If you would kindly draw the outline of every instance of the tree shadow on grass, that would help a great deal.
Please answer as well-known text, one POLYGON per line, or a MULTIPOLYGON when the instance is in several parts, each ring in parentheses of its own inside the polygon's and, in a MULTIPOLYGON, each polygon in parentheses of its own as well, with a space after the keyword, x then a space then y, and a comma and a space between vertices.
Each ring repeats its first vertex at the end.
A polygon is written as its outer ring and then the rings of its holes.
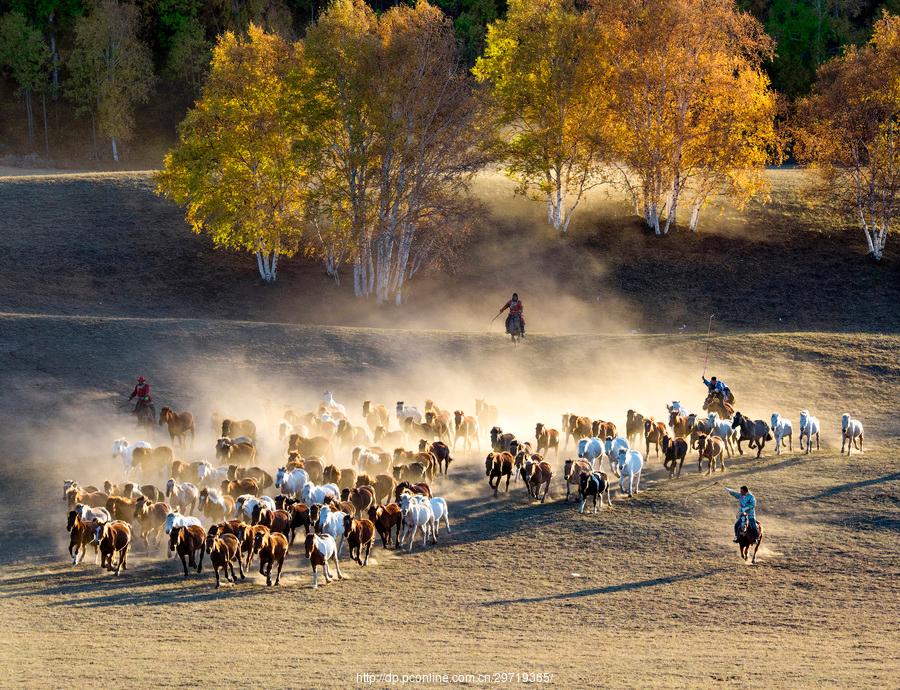
POLYGON ((680 574, 651 579, 593 588, 570 592, 559 593, 536 597, 527 597, 512 599, 502 599, 484 602, 482 606, 500 606, 512 604, 528 604, 567 599, 595 596, 655 587, 686 581, 702 579, 716 574, 726 569, 718 568, 701 572, 680 574))

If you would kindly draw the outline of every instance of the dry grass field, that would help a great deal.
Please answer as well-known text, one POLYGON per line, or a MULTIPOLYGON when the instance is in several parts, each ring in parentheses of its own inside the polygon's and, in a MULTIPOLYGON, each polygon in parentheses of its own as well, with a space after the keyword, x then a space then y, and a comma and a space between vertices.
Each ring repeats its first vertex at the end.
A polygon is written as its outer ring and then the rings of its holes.
MULTIPOLYGON (((183 687, 187 686, 398 687, 404 674, 461 674, 468 687, 498 687, 489 674, 547 673, 552 687, 897 687, 899 664, 900 503, 900 349, 894 264, 874 268, 854 256, 827 257, 841 237, 801 231, 778 251, 742 246, 769 259, 775 274, 748 266, 739 290, 759 300, 747 307, 688 279, 703 260, 721 260, 732 230, 685 240, 689 260, 662 283, 663 267, 636 228, 629 246, 600 224, 592 237, 587 222, 561 247, 538 257, 549 267, 527 308, 534 333, 517 349, 471 320, 438 324, 426 318, 441 299, 490 313, 495 306, 466 302, 478 289, 497 292, 514 275, 527 284, 532 272, 493 273, 505 260, 476 246, 458 261, 482 259, 482 282, 452 274, 428 278, 406 313, 379 313, 378 328, 350 308, 329 320, 316 317, 350 303, 344 292, 327 286, 302 262, 287 265, 275 292, 251 286, 245 258, 213 254, 202 238, 179 240, 178 211, 150 196, 145 175, 0 180, 0 242, 0 409, 4 447, 0 468, 0 685, 12 687, 183 687), (137 438, 121 396, 136 373, 150 375, 157 403, 195 411, 199 431, 195 446, 178 454, 188 460, 211 458, 214 438, 207 419, 213 410, 254 418, 261 429, 260 464, 272 470, 283 456, 274 431, 283 406, 309 410, 328 387, 358 420, 362 400, 418 404, 432 396, 442 407, 472 410, 475 396, 498 404, 502 428, 529 439, 538 420, 558 427, 561 413, 573 411, 623 423, 629 406, 661 418, 671 399, 699 409, 706 315, 684 324, 679 311, 693 300, 719 305, 709 365, 734 388, 741 411, 764 420, 776 409, 792 419, 806 406, 823 421, 821 452, 792 452, 737 457, 714 479, 698 473, 693 451, 679 480, 668 480, 651 448, 640 494, 630 500, 613 489, 613 508, 582 516, 565 497, 561 453, 547 503, 530 501, 520 481, 494 499, 487 488, 482 453, 460 453, 434 490, 449 501, 452 532, 410 554, 375 548, 368 568, 343 560, 346 579, 312 591, 309 567, 297 547, 289 554, 280 588, 267 588, 259 574, 216 591, 209 570, 184 580, 177 562, 138 547, 118 579, 87 561, 73 568, 68 560, 62 481, 74 477, 84 484, 119 478, 122 466, 109 455, 114 437, 137 438), (754 490, 766 535, 756 567, 741 562, 730 535, 738 504, 722 489, 743 484, 754 490), (840 455, 839 421, 846 410, 866 424, 865 452, 840 455), (770 289, 787 284, 821 298, 803 315, 799 296, 786 290, 783 327, 771 316, 770 289), (826 263, 820 273, 796 260, 804 248, 826 263), (564 285, 566 264, 575 259, 587 266, 564 285), (541 318, 556 293, 562 306, 541 318), (834 304, 841 279, 849 298, 834 304), (395 673, 366 682, 361 673, 395 673), (605 291, 598 305, 588 285, 605 291)), ((658 251, 676 253, 675 237, 658 251)), ((497 230, 505 241, 516 221, 497 230)), ((555 240, 535 234, 543 249, 555 240)))

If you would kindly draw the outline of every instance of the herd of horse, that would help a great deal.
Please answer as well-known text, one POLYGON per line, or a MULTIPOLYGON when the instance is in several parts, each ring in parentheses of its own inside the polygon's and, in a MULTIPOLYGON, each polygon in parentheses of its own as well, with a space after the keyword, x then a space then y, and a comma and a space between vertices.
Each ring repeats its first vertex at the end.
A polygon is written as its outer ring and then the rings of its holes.
MULTIPOLYGON (((95 550, 95 562, 116 574, 127 567, 127 552, 141 543, 147 553, 161 550, 180 559, 184 576, 201 572, 207 557, 220 587, 220 574, 233 584, 245 578, 255 559, 268 585, 277 584, 298 530, 303 527, 304 555, 311 567, 314 588, 321 568, 326 582, 343 578, 339 561, 346 545, 352 561, 365 568, 377 536, 383 548, 412 550, 415 541, 437 543, 441 525, 450 533, 449 503, 432 489, 447 479, 454 454, 462 441, 463 451, 480 450, 483 429, 492 446, 485 459, 485 469, 492 495, 522 479, 529 498, 544 504, 554 476, 553 461, 573 443, 578 457, 565 459, 562 473, 566 503, 574 490, 581 502, 580 513, 592 499, 592 512, 610 505, 611 476, 617 478, 621 494, 639 494, 641 475, 652 448, 672 479, 678 479, 689 450, 696 450, 700 473, 706 460, 707 475, 725 469, 725 458, 743 452, 744 441, 760 457, 767 441, 774 440, 776 454, 792 448, 793 424, 777 413, 768 421, 750 419, 737 410, 727 419, 706 400, 703 415, 690 413, 677 400, 667 405, 668 419, 664 422, 628 409, 623 435, 614 422, 567 412, 559 430, 538 422, 533 438, 523 439, 500 428, 498 407, 477 399, 474 415, 442 409, 429 399, 422 410, 398 401, 391 415, 386 406, 366 401, 362 407, 362 424, 354 426, 345 407, 328 391, 316 410, 301 414, 287 409, 277 428, 280 459, 267 467, 261 466, 255 423, 212 414, 216 460, 187 461, 175 456, 194 445, 194 415, 162 407, 157 424, 166 426, 172 446, 115 439, 112 452, 122 463, 122 481, 105 481, 101 488, 66 479, 63 496, 68 505, 69 555, 74 565, 83 561, 88 546, 95 550), (338 467, 338 458, 349 460, 349 466, 338 467)), ((819 421, 803 409, 798 420, 800 450, 819 449, 819 421)), ((863 425, 848 414, 842 417, 842 451, 863 450, 863 425)), ((761 542, 761 529, 741 542, 741 556, 746 559, 749 545, 761 542)))

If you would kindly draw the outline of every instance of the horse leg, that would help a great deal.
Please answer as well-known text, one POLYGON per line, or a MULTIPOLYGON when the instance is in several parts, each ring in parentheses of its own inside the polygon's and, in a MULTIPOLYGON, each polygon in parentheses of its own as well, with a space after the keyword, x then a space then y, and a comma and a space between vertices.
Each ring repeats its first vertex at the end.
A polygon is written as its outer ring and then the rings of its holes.
POLYGON ((200 555, 197 566, 197 572, 200 573, 202 572, 202 568, 205 550, 201 547, 199 550, 200 555))
MULTIPOLYGON (((275 584, 277 587, 280 583, 280 575, 282 570, 283 564, 283 559, 284 558, 280 559, 278 563, 278 567, 276 575, 275 584)), ((271 565, 270 567, 270 572, 271 570, 271 565)))
POLYGON ((184 573, 184 577, 188 577, 188 565, 187 560, 184 554, 179 554, 183 567, 184 573))
MULTIPOLYGON (((505 492, 508 493, 510 480, 511 476, 511 472, 507 474, 506 479, 505 492)), ((498 480, 498 484, 499 486, 499 482, 498 480)))
POLYGON ((765 438, 761 438, 763 439, 757 441, 757 454, 756 459, 760 458, 763 449, 765 445, 765 438))
MULTIPOLYGON (((219 565, 214 565, 214 570, 216 583, 215 588, 217 590, 220 586, 219 569, 219 565)), ((227 564, 225 570, 225 575, 227 580, 227 564)))

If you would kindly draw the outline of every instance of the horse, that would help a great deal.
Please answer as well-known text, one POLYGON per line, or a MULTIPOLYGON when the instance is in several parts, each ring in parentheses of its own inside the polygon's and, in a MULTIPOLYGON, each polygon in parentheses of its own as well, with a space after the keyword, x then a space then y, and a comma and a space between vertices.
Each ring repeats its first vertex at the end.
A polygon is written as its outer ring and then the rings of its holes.
POLYGON ((202 527, 198 525, 173 527, 170 533, 169 548, 170 552, 174 551, 180 558, 184 569, 184 577, 188 577, 188 565, 192 568, 196 567, 197 574, 202 571, 203 556, 206 539, 206 534, 202 527), (194 556, 199 553, 199 560, 194 556))
POLYGON ((642 414, 638 413, 632 409, 628 409, 626 417, 626 440, 630 442, 640 438, 644 431, 644 426, 645 418, 642 414))
POLYGON ((734 454, 733 445, 737 440, 739 435, 737 430, 733 427, 732 420, 719 418, 718 413, 710 413, 707 420, 701 420, 696 423, 692 432, 692 440, 697 440, 694 436, 694 430, 698 434, 702 433, 720 438, 723 442, 727 456, 730 457, 734 454))
POLYGON ((112 454, 113 458, 121 457, 123 462, 125 476, 127 476, 132 468, 133 464, 133 455, 136 448, 151 449, 151 444, 146 441, 139 441, 131 444, 124 438, 119 438, 113 442, 112 454))
POLYGON ((432 510, 434 522, 433 527, 433 535, 436 542, 440 527, 441 520, 443 520, 448 532, 450 532, 449 515, 447 503, 443 497, 433 497, 429 499, 432 510))
POLYGON ((255 443, 257 431, 255 423, 248 419, 241 420, 223 419, 221 423, 221 436, 231 438, 242 437, 246 437, 255 443))
POLYGON ((707 476, 716 470, 716 461, 721 465, 722 472, 725 470, 724 455, 724 442, 717 437, 712 437, 702 433, 691 446, 698 451, 698 472, 702 470, 702 461, 704 457, 708 459, 708 465, 707 476))
POLYGON ((535 428, 536 448, 537 452, 547 454, 551 448, 555 450, 555 458, 558 459, 559 451, 559 430, 549 428, 541 423, 537 423, 535 428))
POLYGON ((428 535, 430 531, 434 540, 434 513, 428 498, 405 493, 401 498, 400 506, 403 519, 403 528, 398 542, 401 547, 405 537, 408 533, 410 539, 408 552, 411 553, 416 534, 420 528, 423 533, 423 547, 427 542, 428 535))
POLYGON ((566 449, 570 438, 573 438, 576 442, 582 439, 591 437, 593 424, 589 417, 572 414, 567 414, 563 416, 563 426, 566 432, 566 436, 562 450, 566 449))
POLYGON ((587 460, 591 465, 592 470, 595 461, 600 460, 597 468, 599 471, 604 451, 604 444, 600 438, 594 437, 580 439, 577 444, 578 457, 587 460))
POLYGON ((498 406, 488 404, 482 399, 475 399, 475 405, 476 417, 480 429, 488 429, 496 425, 499 417, 498 406))
POLYGON ((389 423, 389 413, 386 406, 379 404, 373 405, 371 401, 367 400, 363 402, 362 414, 365 419, 367 424, 374 435, 376 428, 380 426, 387 428, 389 423))
POLYGON ((619 480, 620 490, 625 493, 625 482, 628 481, 628 494, 631 498, 634 493, 639 493, 639 486, 642 469, 644 461, 638 450, 625 450, 620 452, 618 458, 619 480))
POLYGON ((312 505, 310 509, 310 517, 314 528, 317 533, 322 533, 329 534, 335 539, 338 544, 338 554, 341 553, 345 537, 344 526, 344 517, 347 513, 340 510, 335 510, 326 505, 312 505))
POLYGON ((171 441, 174 445, 176 439, 178 439, 182 448, 185 446, 186 433, 190 432, 191 437, 190 442, 191 447, 193 447, 195 432, 194 419, 192 414, 186 411, 182 412, 176 412, 168 407, 162 407, 160 411, 159 420, 159 426, 166 424, 168 429, 171 441))
POLYGON ((756 420, 752 421, 745 417, 738 411, 736 411, 732 420, 732 428, 736 429, 740 429, 740 436, 737 441, 738 451, 742 456, 741 442, 747 439, 749 448, 756 447, 758 451, 756 457, 759 458, 764 447, 766 441, 773 439, 768 425, 763 420, 756 420))
POLYGON ((266 586, 272 586, 271 575, 273 564, 277 563, 277 571, 274 584, 279 586, 280 576, 289 547, 287 539, 282 533, 272 532, 267 528, 263 527, 255 532, 253 549, 258 553, 259 561, 259 573, 266 576, 266 586))
POLYGON ((585 475, 590 475, 592 471, 591 463, 586 460, 582 459, 575 460, 567 459, 564 465, 564 477, 566 484, 566 497, 565 501, 568 502, 570 494, 570 489, 571 485, 581 486, 581 478, 585 475))
POLYGON ((618 458, 620 453, 630 449, 629 441, 622 437, 607 437, 604 442, 604 450, 613 473, 617 477, 619 476, 618 467, 618 458))
POLYGON ((328 495, 332 495, 337 499, 340 495, 340 490, 335 483, 327 483, 318 485, 309 480, 304 486, 301 492, 301 497, 304 503, 308 505, 323 503, 328 495))
POLYGON ((402 512, 399 505, 395 503, 391 503, 386 505, 371 506, 368 513, 370 521, 374 523, 382 540, 383 548, 387 548, 391 542, 391 532, 396 529, 395 545, 399 548, 399 538, 402 525, 402 512))
POLYGON ((453 447, 454 451, 460 438, 462 438, 465 452, 471 451, 473 439, 478 452, 480 453, 479 424, 475 416, 466 416, 462 410, 456 410, 454 413, 454 421, 455 425, 453 447))
POLYGON ((544 504, 548 493, 553 474, 552 468, 550 464, 542 459, 542 456, 536 454, 531 456, 530 461, 526 463, 524 473, 525 483, 530 496, 544 504), (544 488, 543 495, 540 495, 540 489, 542 485, 544 488))
POLYGON ((670 478, 680 478, 680 473, 688 451, 688 442, 682 437, 672 438, 667 434, 663 437, 662 444, 662 448, 664 456, 663 464, 665 469, 669 471, 670 478))
POLYGON ((508 451, 514 454, 513 444, 518 444, 515 435, 511 433, 503 433, 502 429, 498 426, 493 426, 490 432, 491 442, 493 451, 498 452, 508 451))
POLYGON ((857 443, 856 447, 859 452, 863 452, 863 440, 864 430, 861 422, 852 418, 848 412, 842 415, 841 427, 842 429, 842 445, 841 452, 843 455, 845 444, 847 444, 847 452, 849 458, 852 448, 857 443))
POLYGON ((807 443, 806 452, 808 455, 811 451, 811 441, 813 434, 816 438, 818 451, 820 449, 819 440, 819 433, 820 429, 819 420, 815 417, 810 415, 808 410, 801 410, 799 418, 799 442, 801 452, 804 448, 803 439, 805 435, 807 439, 807 443))
POLYGON ((693 423, 693 419, 688 414, 680 414, 676 409, 671 409, 669 419, 669 426, 672 430, 673 437, 687 437, 690 433, 693 423))
POLYGON ((745 562, 749 554, 749 549, 751 545, 755 545, 752 557, 752 564, 756 564, 756 555, 763 538, 763 529, 761 523, 749 520, 746 513, 742 513, 742 524, 738 534, 738 543, 741 557, 745 562), (750 522, 756 522, 752 526, 750 522))
POLYGON ((405 493, 418 494, 424 495, 431 499, 432 493, 429 484, 422 482, 423 483, 412 484, 409 482, 404 481, 396 485, 394 493, 395 501, 399 501, 401 496, 405 493))
POLYGON ((579 478, 579 495, 583 501, 579 512, 583 514, 586 502, 588 496, 593 496, 593 513, 597 512, 597 499, 600 498, 600 509, 602 512, 603 496, 605 492, 608 506, 611 507, 611 502, 609 494, 609 484, 607 474, 600 472, 590 472, 585 474, 581 474, 579 478))
POLYGON ((85 554, 87 544, 93 544, 95 552, 95 564, 99 556, 98 545, 95 539, 95 533, 96 529, 99 525, 96 521, 86 522, 82 521, 75 510, 71 510, 68 514, 67 525, 67 530, 70 534, 69 554, 72 559, 72 564, 75 565, 82 560, 85 554))
POLYGON ((159 545, 170 508, 165 502, 154 502, 142 495, 136 500, 134 514, 134 518, 140 525, 141 536, 145 544, 145 548, 149 548, 149 537, 151 533, 155 535, 155 544, 159 545))
POLYGON ((645 455, 649 458, 649 451, 651 443, 654 444, 656 451, 656 457, 659 458, 660 444, 666 433, 666 425, 662 422, 657 422, 652 418, 646 419, 644 423, 644 435, 646 446, 645 455))
POLYGON ((295 469, 288 472, 285 466, 278 468, 275 483, 275 487, 280 489, 283 494, 296 497, 301 494, 304 487, 309 481, 309 474, 303 469, 295 469))
POLYGON ((171 499, 172 506, 178 508, 180 512, 185 513, 193 514, 194 510, 199 499, 199 491, 195 485, 189 482, 177 483, 172 477, 167 481, 165 496, 171 499))
POLYGON ((226 580, 236 584, 237 580, 233 566, 234 562, 238 562, 241 580, 245 579, 240 553, 240 544, 236 536, 230 533, 218 534, 209 533, 206 539, 206 552, 213 567, 216 579, 216 590, 220 585, 219 570, 222 569, 226 580), (230 578, 228 572, 229 567, 231 571, 230 578))
POLYGON ((361 566, 367 565, 369 555, 375 536, 375 525, 369 519, 355 519, 350 515, 345 515, 344 520, 344 533, 347 539, 350 558, 355 561, 361 566), (365 548, 365 554, 364 559, 361 555, 362 548, 365 548))
POLYGON ((98 525, 95 529, 95 540, 97 541, 101 559, 100 565, 118 576, 120 569, 127 569, 127 552, 132 540, 132 529, 130 523, 123 521, 115 521, 98 525), (112 563, 114 555, 116 557, 115 564, 112 563))
POLYGON ((332 579, 328 565, 328 561, 333 559, 338 580, 343 579, 340 569, 337 553, 337 548, 334 539, 329 535, 307 534, 305 542, 305 554, 311 565, 313 572, 313 588, 318 588, 318 575, 317 570, 319 566, 323 567, 326 583, 330 583, 332 579))
POLYGON ((703 403, 703 410, 709 412, 716 412, 720 417, 729 419, 734 415, 734 410, 731 404, 723 399, 722 395, 717 392, 710 392, 703 403))
POLYGON ((608 436, 617 436, 617 430, 616 425, 612 422, 597 419, 592 422, 591 433, 593 437, 605 438, 608 436))
POLYGON ((450 448, 443 441, 438 441, 431 444, 428 450, 436 461, 436 467, 437 473, 448 477, 449 469, 449 463, 453 460, 450 456, 450 448))
POLYGON ((495 498, 498 494, 499 485, 503 476, 506 476, 506 485, 505 490, 508 494, 509 483, 512 475, 514 464, 514 457, 508 452, 493 452, 488 454, 485 461, 486 475, 489 479, 489 486, 494 492, 495 498))
POLYGON ((793 429, 792 424, 789 420, 782 417, 777 413, 771 414, 771 427, 774 437, 776 448, 776 455, 780 455, 782 442, 786 436, 789 444, 789 450, 792 451, 792 441, 793 429))

